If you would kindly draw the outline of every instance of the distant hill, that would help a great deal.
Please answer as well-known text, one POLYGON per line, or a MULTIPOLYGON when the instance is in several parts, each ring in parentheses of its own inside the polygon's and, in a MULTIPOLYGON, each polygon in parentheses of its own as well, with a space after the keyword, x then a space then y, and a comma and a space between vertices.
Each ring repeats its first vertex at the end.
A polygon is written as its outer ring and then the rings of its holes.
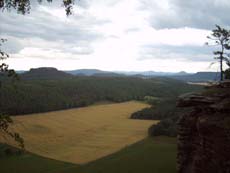
POLYGON ((188 82, 201 82, 214 81, 218 81, 220 77, 220 73, 212 72, 206 72, 188 73, 184 71, 178 72, 179 73, 167 72, 143 71, 142 72, 128 71, 106 71, 95 69, 82 69, 67 71, 60 71, 54 68, 48 67, 41 67, 43 68, 31 69, 29 72, 19 71, 19 73, 23 78, 30 79, 52 79, 69 78, 74 76, 72 75, 79 76, 87 76, 108 77, 119 77, 130 76, 142 78, 161 77, 167 77, 171 78, 188 82))
POLYGON ((194 74, 195 73, 188 73, 184 71, 179 72, 177 73, 169 72, 165 72, 145 71, 140 72, 130 71, 116 71, 112 72, 108 71, 104 71, 96 69, 78 69, 80 70, 66 71, 67 72, 74 75, 87 76, 109 77, 114 77, 131 76, 143 78, 160 77, 167 77, 171 78, 188 82, 200 82, 215 81, 219 80, 219 78, 220 74, 215 72, 198 72, 194 74))
POLYGON ((180 71, 182 72, 175 73, 174 75, 179 76, 191 75, 191 74, 184 71, 180 71))
POLYGON ((106 72, 108 73, 97 73, 91 76, 100 77, 125 77, 126 75, 116 73, 110 72, 106 72))
POLYGON ((70 78, 74 77, 73 75, 66 73, 62 71, 57 70, 56 68, 48 67, 42 67, 40 68, 33 69, 35 68, 30 69, 28 72, 25 72, 23 73, 19 76, 23 79, 27 80, 31 80, 35 79, 36 80, 49 79, 54 80, 52 79, 57 79, 70 78))
POLYGON ((24 70, 16 70, 17 75, 18 74, 21 74, 27 72, 24 70))
POLYGON ((142 77, 161 76, 175 76, 188 75, 190 74, 183 71, 178 73, 168 72, 164 72, 146 71, 139 71, 141 72, 135 71, 106 71, 95 69, 77 69, 79 70, 65 71, 65 72, 73 75, 86 76, 120 76, 125 76, 123 75, 130 76, 138 76, 142 77))
POLYGON ((111 72, 99 70, 97 69, 78 69, 79 70, 64 71, 67 73, 74 75, 86 76, 90 76, 98 74, 111 73, 111 72))
POLYGON ((144 77, 151 76, 168 76, 177 75, 175 76, 179 75, 177 76, 182 75, 189 75, 189 73, 184 72, 184 71, 176 73, 170 72, 163 72, 147 71, 142 71, 138 72, 132 71, 118 71, 115 73, 124 74, 128 76, 134 76, 132 75, 139 76, 146 76, 144 77))
POLYGON ((214 81, 218 81, 220 78, 220 73, 218 72, 196 72, 198 73, 187 75, 181 75, 169 76, 172 78, 189 82, 201 82, 214 81))

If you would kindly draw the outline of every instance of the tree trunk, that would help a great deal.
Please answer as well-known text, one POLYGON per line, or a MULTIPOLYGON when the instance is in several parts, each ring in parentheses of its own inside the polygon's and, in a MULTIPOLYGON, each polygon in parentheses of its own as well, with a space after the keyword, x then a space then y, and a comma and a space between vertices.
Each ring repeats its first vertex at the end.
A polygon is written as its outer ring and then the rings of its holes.
POLYGON ((221 55, 220 62, 220 73, 221 77, 220 75, 220 81, 223 81, 223 57, 221 55))

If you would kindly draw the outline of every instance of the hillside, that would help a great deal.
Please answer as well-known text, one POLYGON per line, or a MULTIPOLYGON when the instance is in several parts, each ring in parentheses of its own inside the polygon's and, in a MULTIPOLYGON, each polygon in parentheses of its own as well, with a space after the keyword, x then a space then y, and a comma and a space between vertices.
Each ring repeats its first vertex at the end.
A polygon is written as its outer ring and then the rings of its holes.
POLYGON ((188 75, 188 74, 179 75, 175 75, 171 76, 170 77, 175 79, 189 82, 202 82, 215 81, 219 81, 220 77, 220 73, 212 72, 196 72, 198 73, 188 75))
POLYGON ((66 71, 66 73, 69 73, 75 75, 92 76, 93 75, 107 73, 112 73, 110 72, 104 71, 96 69, 79 69, 77 70, 66 71))
POLYGON ((68 75, 69 73, 69 77, 78 76, 87 76, 108 77, 132 77, 147 78, 162 77, 166 77, 170 78, 187 82, 203 82, 214 81, 218 81, 221 75, 217 72, 206 72, 188 73, 184 71, 178 72, 179 73, 167 72, 143 71, 138 72, 132 71, 106 71, 95 69, 82 69, 67 71, 60 71, 54 68, 49 68, 43 67, 41 68, 36 69, 32 69, 29 71, 17 71, 18 74, 22 74, 22 77, 24 77, 27 79, 39 78, 40 75, 40 79, 58 79, 68 77, 67 73, 68 75))
POLYGON ((27 72, 25 72, 19 75, 22 78, 20 79, 27 80, 52 80, 59 79, 70 78, 74 77, 70 74, 66 73, 62 71, 57 70, 56 68, 48 67, 40 67, 42 68, 31 69, 27 72))
POLYGON ((50 111, 90 105, 99 101, 121 102, 133 100, 142 100, 146 96, 151 96, 163 98, 177 97, 179 95, 186 92, 190 92, 198 89, 199 87, 186 84, 186 83, 177 80, 166 78, 159 78, 145 79, 134 77, 94 77, 96 76, 88 77, 81 76, 75 77, 53 69, 39 69, 37 70, 32 70, 22 76, 20 80, 14 83, 14 85, 9 81, 3 81, 2 88, 1 100, 4 100, 0 106, 1 111, 7 114, 15 115, 50 111))
POLYGON ((78 69, 80 70, 66 71, 66 72, 74 75, 91 76, 105 76, 109 77, 122 76, 131 76, 143 78, 149 77, 147 78, 156 77, 167 77, 171 78, 188 82, 201 82, 214 81, 218 81, 220 77, 220 74, 216 72, 205 72, 189 73, 182 71, 177 73, 169 72, 164 72, 146 71, 142 71, 138 72, 132 71, 128 72, 130 71, 104 71, 96 69, 78 69))

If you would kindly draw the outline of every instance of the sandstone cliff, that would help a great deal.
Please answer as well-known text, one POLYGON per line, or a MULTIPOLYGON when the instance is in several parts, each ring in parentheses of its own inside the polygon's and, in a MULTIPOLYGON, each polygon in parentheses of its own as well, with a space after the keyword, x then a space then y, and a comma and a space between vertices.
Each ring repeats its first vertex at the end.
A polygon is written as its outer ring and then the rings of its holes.
POLYGON ((183 116, 179 121, 178 125, 179 129, 178 136, 178 173, 230 173, 230 81, 226 81, 222 83, 214 86, 209 87, 205 93, 201 94, 190 94, 179 97, 178 106, 181 107, 193 107, 193 111, 188 114, 183 116))

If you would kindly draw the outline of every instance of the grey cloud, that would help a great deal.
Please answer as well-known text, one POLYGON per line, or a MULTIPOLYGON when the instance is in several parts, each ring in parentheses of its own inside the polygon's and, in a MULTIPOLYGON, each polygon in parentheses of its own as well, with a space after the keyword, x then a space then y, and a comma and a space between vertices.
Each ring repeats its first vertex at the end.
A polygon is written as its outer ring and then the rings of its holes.
POLYGON ((102 4, 108 6, 113 6, 122 1, 123 0, 78 0, 80 1, 75 1, 75 5, 78 6, 79 6, 86 9, 90 7, 91 6, 93 5, 91 4, 102 4))
MULTIPOLYGON (((5 42, 2 46, 2 50, 3 50, 9 54, 12 54, 17 53, 21 50, 23 49, 23 45, 16 39, 12 37, 10 38, 8 38, 7 42, 5 42)), ((5 38, 4 36, 3 38, 5 38)))
POLYGON ((66 48, 66 51, 69 52, 74 53, 72 54, 84 55, 88 55, 93 53, 95 51, 90 47, 73 47, 71 48, 66 48))
POLYGON ((175 59, 187 61, 197 61, 201 62, 202 61, 209 62, 214 59, 212 54, 213 48, 206 46, 171 46, 163 45, 159 46, 153 45, 145 45, 140 49, 139 56, 139 60, 154 59, 154 58, 161 59, 168 59, 166 60, 175 59))
POLYGON ((1 23, 0 28, 0 37, 4 36, 9 37, 9 43, 5 46, 6 50, 10 53, 18 53, 24 46, 14 40, 20 40, 38 38, 48 42, 62 42, 64 46, 59 49, 64 49, 63 47, 69 51, 76 54, 89 54, 93 53, 91 45, 92 42, 105 38, 105 36, 101 33, 96 32, 92 29, 94 26, 106 24, 111 21, 103 20, 98 20, 91 16, 73 16, 69 17, 70 22, 66 22, 66 20, 62 20, 45 12, 40 12, 37 8, 33 13, 25 16, 19 15, 13 12, 9 13, 5 12, 0 15, 0 19, 1 23), (78 49, 71 49, 72 46, 79 47, 78 49), (11 38, 16 38, 14 39, 10 41, 11 38))
POLYGON ((148 10, 151 14, 149 20, 150 24, 155 28, 159 29, 164 28, 169 28, 190 27, 204 29, 213 29, 214 25, 217 24, 226 27, 230 27, 230 22, 229 18, 230 14, 230 0, 194 0, 190 1, 184 0, 168 0, 169 8, 167 9, 163 9, 154 1, 142 0, 141 10, 148 10))
POLYGON ((108 36, 107 37, 107 38, 118 39, 121 37, 114 35, 110 35, 108 36))
POLYGON ((134 27, 135 28, 130 28, 125 31, 127 33, 137 32, 140 31, 140 28, 134 27))
MULTIPOLYGON (((23 38, 35 37, 39 37, 44 39, 53 40, 63 40, 67 42, 73 40, 73 38, 76 38, 75 41, 81 40, 85 40, 92 41, 96 39, 102 38, 103 36, 102 34, 96 33, 87 28, 81 27, 79 25, 75 25, 71 23, 66 23, 57 19, 53 17, 48 17, 44 14, 39 15, 35 16, 17 16, 9 14, 3 17, 3 14, 0 18, 2 22, 0 29, 1 33, 23 38), (14 20, 15 17, 18 20, 14 20)), ((92 27, 92 23, 89 27, 89 28, 92 27)))

